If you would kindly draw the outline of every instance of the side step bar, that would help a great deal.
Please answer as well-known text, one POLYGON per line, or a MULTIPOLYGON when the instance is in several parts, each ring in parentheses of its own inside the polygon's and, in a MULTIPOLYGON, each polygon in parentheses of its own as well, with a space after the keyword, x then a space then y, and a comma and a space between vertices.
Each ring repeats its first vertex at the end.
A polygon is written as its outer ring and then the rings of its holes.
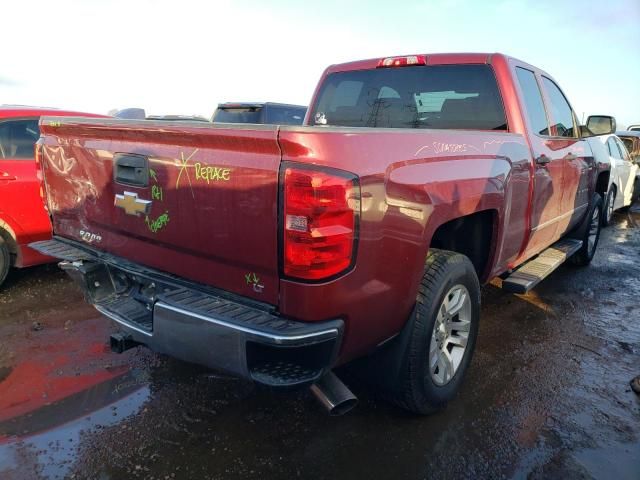
POLYGON ((575 239, 563 239, 553 245, 542 252, 536 257, 526 263, 503 280, 502 285, 502 289, 511 293, 524 294, 533 288, 581 248, 583 241, 575 239))

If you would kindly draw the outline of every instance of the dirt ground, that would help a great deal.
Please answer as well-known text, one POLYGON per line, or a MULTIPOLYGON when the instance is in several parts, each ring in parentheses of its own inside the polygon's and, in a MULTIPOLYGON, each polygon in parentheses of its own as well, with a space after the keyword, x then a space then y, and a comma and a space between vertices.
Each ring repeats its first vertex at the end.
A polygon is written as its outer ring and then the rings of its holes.
POLYGON ((562 267, 527 296, 508 295, 492 284, 483 288, 483 311, 476 354, 460 395, 443 412, 427 417, 413 417, 387 404, 348 369, 338 372, 360 398, 359 406, 344 417, 328 417, 308 391, 285 394, 269 391, 235 379, 157 355, 139 347, 119 356, 108 351, 107 338, 114 327, 84 302, 78 289, 53 265, 15 272, 0 293, 0 479, 60 478, 123 479, 345 478, 408 479, 431 478, 558 478, 569 479, 596 478, 640 479, 640 398, 630 390, 629 381, 640 372, 640 211, 615 215, 613 225, 604 231, 594 263, 587 268, 562 267))

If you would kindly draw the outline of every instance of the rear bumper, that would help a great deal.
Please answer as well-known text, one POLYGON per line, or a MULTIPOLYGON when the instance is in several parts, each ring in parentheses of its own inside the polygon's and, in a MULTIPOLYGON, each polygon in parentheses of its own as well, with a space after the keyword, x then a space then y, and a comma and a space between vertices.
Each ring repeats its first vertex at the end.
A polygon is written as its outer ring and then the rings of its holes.
POLYGON ((188 286, 164 275, 92 250, 74 242, 55 239, 50 241, 34 243, 31 247, 43 253, 63 259, 60 266, 81 285, 87 299, 100 312, 117 323, 134 341, 145 345, 157 352, 226 372, 270 386, 285 387, 305 386, 313 383, 330 370, 336 360, 343 332, 343 323, 340 319, 324 322, 305 323, 282 318, 267 306, 222 293, 205 291, 199 286, 188 286))

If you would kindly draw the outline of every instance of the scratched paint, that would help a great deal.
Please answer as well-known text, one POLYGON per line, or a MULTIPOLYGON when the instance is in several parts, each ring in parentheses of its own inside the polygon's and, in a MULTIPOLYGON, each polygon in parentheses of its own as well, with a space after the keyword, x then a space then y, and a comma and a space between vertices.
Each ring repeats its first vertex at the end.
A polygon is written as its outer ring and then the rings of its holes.
POLYGON ((260 283, 260 279, 256 274, 255 272, 252 272, 245 274, 245 279, 247 286, 251 286, 256 293, 262 293, 263 289, 264 289, 264 285, 260 283))
POLYGON ((186 158, 184 152, 180 152, 180 159, 176 160, 177 164, 180 169, 178 176, 176 180, 176 190, 180 189, 180 181, 184 173, 186 178, 193 198, 195 199, 195 195, 193 191, 193 187, 191 179, 189 173, 189 162, 193 156, 197 153, 198 149, 196 149, 186 158))

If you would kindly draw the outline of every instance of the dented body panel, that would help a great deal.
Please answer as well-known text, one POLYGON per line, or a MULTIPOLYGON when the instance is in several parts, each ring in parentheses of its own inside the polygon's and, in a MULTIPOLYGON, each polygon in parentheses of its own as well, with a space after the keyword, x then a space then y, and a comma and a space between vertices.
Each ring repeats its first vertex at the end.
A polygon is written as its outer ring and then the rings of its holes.
POLYGON ((56 234, 85 242, 82 231, 99 236, 100 240, 88 242, 105 251, 200 283, 214 285, 273 304, 277 302, 278 291, 276 230, 277 178, 280 159, 276 127, 234 128, 187 126, 170 122, 139 122, 111 120, 107 123, 68 120, 60 127, 43 124, 45 169, 49 202, 56 234), (119 151, 146 157, 150 174, 145 186, 115 183, 114 158, 119 151), (149 212, 129 212, 115 204, 117 194, 124 196, 125 192, 142 202, 150 202, 149 212))
POLYGON ((37 123, 42 115, 104 117, 100 115, 36 107, 16 106, 0 106, 0 233, 13 256, 11 266, 21 268, 54 261, 55 259, 41 254, 27 246, 32 242, 44 240, 51 238, 51 224, 41 196, 41 180, 33 153, 33 146, 37 138, 37 123), (24 129, 11 131, 21 123, 27 123, 35 129, 35 137, 30 139, 30 144, 24 136, 24 129))

